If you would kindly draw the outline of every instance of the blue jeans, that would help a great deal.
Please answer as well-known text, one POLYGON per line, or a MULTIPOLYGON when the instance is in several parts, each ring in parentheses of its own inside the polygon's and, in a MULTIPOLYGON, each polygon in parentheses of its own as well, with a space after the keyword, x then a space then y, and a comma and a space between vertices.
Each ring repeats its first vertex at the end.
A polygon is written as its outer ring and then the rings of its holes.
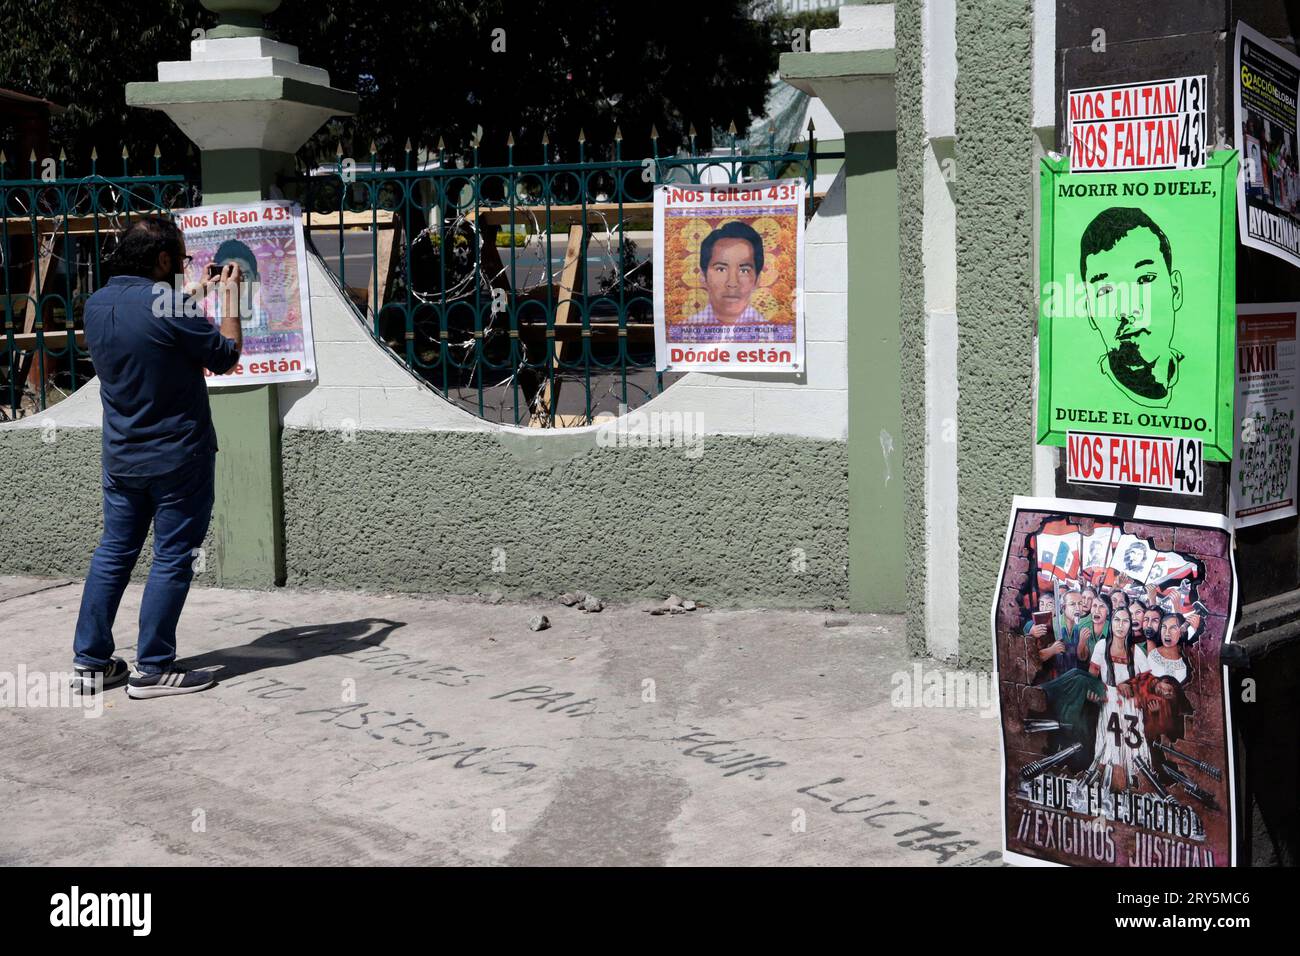
POLYGON ((75 664, 100 669, 107 667, 115 649, 112 627, 125 589, 141 551, 151 522, 154 528, 153 559, 140 610, 136 667, 143 674, 161 673, 173 664, 176 654, 176 627, 191 584, 194 563, 208 529, 214 500, 215 453, 208 453, 172 473, 148 477, 118 477, 103 473, 104 533, 90 563, 74 637, 75 664))

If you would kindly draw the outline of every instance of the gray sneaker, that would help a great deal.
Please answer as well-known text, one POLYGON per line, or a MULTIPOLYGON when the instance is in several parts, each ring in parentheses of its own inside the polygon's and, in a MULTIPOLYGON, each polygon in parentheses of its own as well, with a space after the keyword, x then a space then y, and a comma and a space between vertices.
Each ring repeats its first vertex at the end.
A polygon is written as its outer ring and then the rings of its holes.
POLYGON ((193 693, 201 691, 213 686, 216 682, 209 671, 188 671, 174 667, 161 673, 144 675, 139 673, 128 678, 127 695, 134 699, 144 699, 193 693))

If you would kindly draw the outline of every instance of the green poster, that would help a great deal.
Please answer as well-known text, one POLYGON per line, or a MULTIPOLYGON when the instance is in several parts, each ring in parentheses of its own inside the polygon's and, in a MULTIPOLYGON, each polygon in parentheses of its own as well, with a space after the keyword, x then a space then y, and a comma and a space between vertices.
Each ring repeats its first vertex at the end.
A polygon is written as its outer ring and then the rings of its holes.
POLYGON ((1068 430, 1201 439, 1206 460, 1230 461, 1233 447, 1236 198, 1237 154, 1232 149, 1215 152, 1205 167, 1191 170, 1069 174, 1067 160, 1043 159, 1040 285, 1038 442, 1064 446, 1068 430))

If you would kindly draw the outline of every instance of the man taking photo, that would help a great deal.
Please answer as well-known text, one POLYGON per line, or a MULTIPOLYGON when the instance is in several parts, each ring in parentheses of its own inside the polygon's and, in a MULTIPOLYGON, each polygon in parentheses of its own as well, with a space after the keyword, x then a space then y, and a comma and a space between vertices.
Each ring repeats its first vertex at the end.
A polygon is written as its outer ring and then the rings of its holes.
POLYGON ((126 229, 113 256, 115 275, 85 303, 85 338, 100 382, 103 411, 103 490, 104 530, 88 571, 74 638, 74 690, 85 693, 127 682, 127 695, 138 699, 203 691, 215 682, 208 674, 176 668, 176 628, 193 576, 193 563, 207 532, 213 504, 216 442, 203 370, 222 375, 237 364, 242 346, 239 300, 240 267, 235 262, 207 275, 191 292, 201 298, 216 286, 222 303, 220 332, 177 293, 188 258, 182 231, 168 219, 148 216, 126 229), (112 628, 120 602, 151 525, 154 532, 153 559, 140 610, 135 674, 116 656, 112 628))

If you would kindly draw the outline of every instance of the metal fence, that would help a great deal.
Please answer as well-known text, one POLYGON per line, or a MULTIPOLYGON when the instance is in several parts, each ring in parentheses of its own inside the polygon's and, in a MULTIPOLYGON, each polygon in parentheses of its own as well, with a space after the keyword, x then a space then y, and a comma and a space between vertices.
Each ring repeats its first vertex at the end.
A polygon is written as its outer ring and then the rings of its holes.
POLYGON ((477 146, 460 165, 442 148, 419 154, 406 142, 404 169, 380 169, 372 144, 368 163, 345 158, 340 148, 334 165, 280 183, 287 197, 300 201, 311 240, 369 323, 374 336, 451 401, 484 418, 506 424, 557 427, 587 424, 600 412, 636 407, 659 393, 676 377, 655 372, 653 324, 653 188, 661 182, 735 182, 792 177, 807 179, 810 216, 818 155, 811 132, 807 150, 779 152, 771 141, 763 154, 741 154, 736 144, 702 155, 692 145, 688 155, 658 156, 657 144, 649 158, 624 158, 619 136, 609 158, 589 159, 581 136, 573 146, 574 161, 560 161, 546 137, 530 149, 538 163, 522 163, 511 136, 505 166, 480 166, 477 146))
POLYGON ((120 231, 136 216, 193 205, 198 192, 182 176, 161 174, 159 152, 155 150, 151 175, 131 175, 129 154, 123 149, 120 176, 101 173, 98 155, 92 151, 88 175, 69 176, 66 156, 41 161, 32 153, 24 179, 0 151, 0 279, 3 295, 3 334, 0 338, 0 420, 9 420, 46 409, 85 383, 94 373, 81 331, 83 303, 107 278, 104 259, 111 254, 120 231))
MULTIPOLYGON (((818 159, 840 159, 843 153, 818 153, 811 132, 806 150, 741 153, 736 142, 703 155, 692 146, 684 155, 658 156, 657 144, 648 158, 623 158, 621 137, 607 158, 590 159, 581 137, 573 147, 574 161, 561 161, 545 137, 532 149, 538 163, 518 163, 512 139, 504 166, 480 166, 477 148, 461 160, 441 148, 418 156, 407 142, 404 170, 381 169, 373 150, 367 165, 339 156, 333 167, 280 180, 280 190, 303 205, 306 235, 362 314, 376 339, 450 400, 481 417, 506 424, 557 427, 586 424, 602 412, 636 407, 658 394, 677 377, 654 370, 653 301, 653 188, 662 182, 736 182, 793 177, 806 178, 809 216, 817 200, 812 189, 818 159)), ((93 152, 86 176, 68 175, 67 160, 28 159, 25 179, 0 152, 0 275, 4 294, 3 360, 0 364, 0 421, 41 411, 77 389, 95 374, 81 332, 84 301, 109 278, 105 263, 121 230, 136 216, 199 205, 199 190, 180 175, 164 175, 155 149, 152 174, 133 174, 124 149, 120 175, 105 174, 93 152)))

